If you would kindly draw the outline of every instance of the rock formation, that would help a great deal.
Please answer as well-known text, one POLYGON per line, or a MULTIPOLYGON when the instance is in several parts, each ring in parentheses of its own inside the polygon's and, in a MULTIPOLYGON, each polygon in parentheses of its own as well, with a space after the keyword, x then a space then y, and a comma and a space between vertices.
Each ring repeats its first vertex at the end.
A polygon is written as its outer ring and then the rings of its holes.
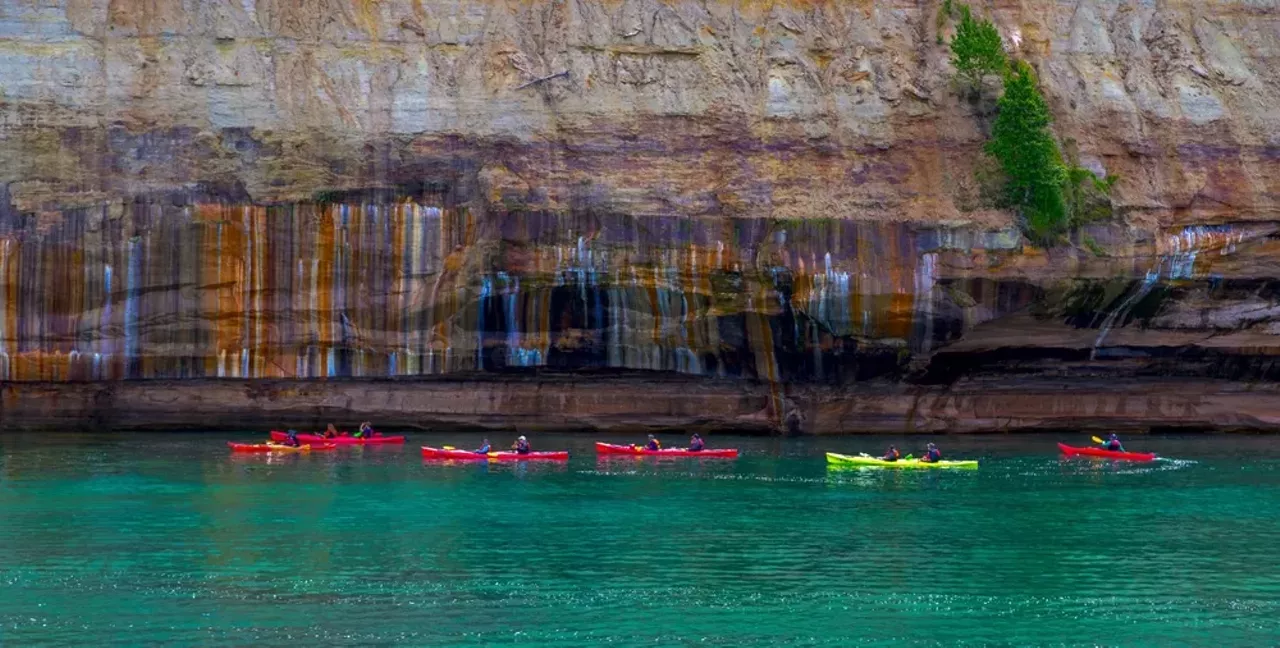
POLYGON ((1077 231, 1071 245, 1041 251, 1024 243, 1012 215, 988 208, 977 174, 989 108, 954 91, 938 2, 527 0, 0 1, 0 14, 0 309, 0 420, 8 427, 170 427, 374 416, 400 424, 599 428, 706 427, 815 432, 1171 427, 1277 429, 1274 358, 1279 352, 1280 110, 1280 10, 1258 2, 1123 3, 1088 0, 974 4, 997 24, 1009 48, 1036 66, 1066 149, 1088 168, 1118 176, 1115 218, 1077 231))

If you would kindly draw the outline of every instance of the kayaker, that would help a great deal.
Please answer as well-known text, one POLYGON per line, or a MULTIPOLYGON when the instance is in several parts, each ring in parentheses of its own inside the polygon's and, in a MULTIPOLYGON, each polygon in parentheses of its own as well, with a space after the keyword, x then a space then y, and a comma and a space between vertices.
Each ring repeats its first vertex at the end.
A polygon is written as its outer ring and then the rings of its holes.
POLYGON ((645 446, 645 449, 651 451, 657 451, 661 449, 660 443, 653 434, 648 435, 648 440, 645 446))
POLYGON ((531 447, 525 436, 520 436, 512 446, 518 454, 529 454, 531 451, 531 447))
POLYGON ((491 445, 488 439, 484 437, 481 447, 473 451, 477 454, 488 454, 491 450, 491 445))
POLYGON ((887 452, 882 458, 882 460, 890 462, 894 462, 900 459, 901 457, 899 450, 894 446, 890 446, 887 452))
POLYGON ((368 438, 372 436, 372 427, 369 421, 365 421, 360 424, 358 432, 354 436, 357 438, 368 438))
POLYGON ((333 438, 338 436, 338 432, 335 427, 332 423, 328 424, 328 425, 324 435, 327 438, 333 438))
POLYGON ((704 441, 698 433, 693 433, 689 444, 688 451, 695 452, 702 451, 705 446, 704 441))
POLYGON ((927 450, 925 456, 920 459, 921 462, 932 463, 939 461, 942 456, 936 445, 933 443, 927 443, 927 450))
POLYGON ((293 447, 300 447, 300 443, 298 439, 296 430, 289 429, 287 435, 286 445, 293 447))
POLYGON ((1103 448, 1110 451, 1121 452, 1125 451, 1119 439, 1117 434, 1113 433, 1109 436, 1108 440, 1103 443, 1103 448))

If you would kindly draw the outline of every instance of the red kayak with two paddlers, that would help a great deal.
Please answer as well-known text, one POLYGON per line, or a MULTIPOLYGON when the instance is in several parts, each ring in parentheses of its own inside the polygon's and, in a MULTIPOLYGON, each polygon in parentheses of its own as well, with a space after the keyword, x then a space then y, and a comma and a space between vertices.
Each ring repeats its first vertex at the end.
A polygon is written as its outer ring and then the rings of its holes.
POLYGON ((624 445, 595 442, 596 454, 603 455, 657 456, 662 457, 699 457, 734 458, 738 456, 738 449, 712 449, 692 450, 685 448, 673 448, 653 450, 634 445, 624 445))
MULTIPOLYGON (((332 443, 340 445, 371 445, 394 444, 402 444, 406 441, 404 436, 378 436, 364 437, 342 436, 326 437, 322 435, 305 433, 298 433, 296 438, 302 443, 332 443)), ((269 433, 273 441, 284 441, 288 439, 288 432, 273 430, 269 433)))
POLYGON ((464 460, 527 461, 532 460, 555 461, 567 461, 570 454, 566 451, 536 452, 520 453, 513 451, 497 451, 482 453, 473 451, 450 448, 437 448, 423 445, 421 450, 423 459, 444 460, 464 460))

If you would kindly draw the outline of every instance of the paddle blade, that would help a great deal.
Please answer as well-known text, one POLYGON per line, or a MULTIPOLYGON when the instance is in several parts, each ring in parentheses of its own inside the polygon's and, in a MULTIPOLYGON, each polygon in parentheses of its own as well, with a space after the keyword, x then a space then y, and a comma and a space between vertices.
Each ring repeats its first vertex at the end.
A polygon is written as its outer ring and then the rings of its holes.
POLYGON ((446 445, 441 447, 443 448, 441 449, 448 450, 453 450, 457 449, 454 446, 446 445))
POLYGON ((910 460, 914 458, 914 456, 913 454, 909 454, 902 459, 904 460, 910 460))
POLYGON ((1101 444, 1105 442, 1100 438, 1096 436, 1092 436, 1091 439, 1094 443, 1101 444))

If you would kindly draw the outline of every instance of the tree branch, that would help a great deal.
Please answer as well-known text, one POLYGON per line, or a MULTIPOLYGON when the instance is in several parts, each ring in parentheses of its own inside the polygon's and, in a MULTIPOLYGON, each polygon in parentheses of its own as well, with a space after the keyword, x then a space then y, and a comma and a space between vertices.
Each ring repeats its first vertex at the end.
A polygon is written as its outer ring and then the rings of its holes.
POLYGON ((563 71, 535 79, 519 86, 514 89, 517 90, 521 90, 536 84, 560 77, 569 77, 569 70, 563 70, 563 71))

